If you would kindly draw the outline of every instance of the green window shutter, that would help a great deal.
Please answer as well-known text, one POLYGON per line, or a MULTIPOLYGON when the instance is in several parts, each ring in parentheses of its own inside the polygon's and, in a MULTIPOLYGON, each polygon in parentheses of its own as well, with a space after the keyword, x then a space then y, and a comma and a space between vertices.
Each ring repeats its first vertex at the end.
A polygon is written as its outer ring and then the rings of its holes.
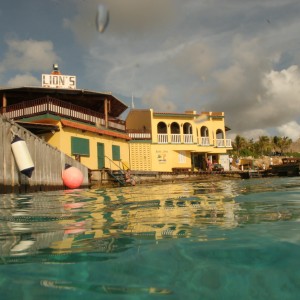
POLYGON ((71 155, 75 155, 88 156, 90 155, 89 142, 89 140, 87 139, 79 138, 75 137, 71 137, 71 155))
POLYGON ((112 145, 112 159, 116 161, 120 161, 121 157, 120 159, 120 146, 112 145))

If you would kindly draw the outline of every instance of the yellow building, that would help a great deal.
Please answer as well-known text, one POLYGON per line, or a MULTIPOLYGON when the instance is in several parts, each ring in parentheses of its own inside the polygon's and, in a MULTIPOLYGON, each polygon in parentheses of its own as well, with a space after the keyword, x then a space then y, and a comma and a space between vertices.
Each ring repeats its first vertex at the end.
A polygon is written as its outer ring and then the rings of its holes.
POLYGON ((225 170, 229 169, 227 150, 231 149, 231 140, 226 139, 226 130, 223 112, 203 112, 199 114, 194 111, 187 111, 183 113, 167 113, 155 112, 151 109, 133 109, 129 111, 126 122, 119 117, 129 107, 110 93, 103 93, 80 89, 76 89, 76 76, 63 75, 58 71, 58 66, 54 64, 52 74, 42 74, 42 87, 32 87, 4 88, 0 89, 0 100, 3 104, 0 108, 0 113, 15 121, 64 153, 74 158, 92 170, 106 169, 115 170, 126 168, 139 171, 159 171, 164 172, 206 170, 208 159, 212 163, 221 163, 225 170))
POLYGON ((232 149, 230 139, 226 139, 226 132, 228 129, 225 125, 224 116, 224 112, 203 112, 199 114, 194 111, 187 111, 184 113, 168 113, 154 112, 153 109, 131 109, 127 117, 126 122, 127 131, 132 140, 129 141, 130 149, 130 162, 132 170, 157 171, 163 171, 167 172, 176 171, 185 171, 206 170, 208 159, 213 163, 221 163, 225 170, 229 170, 229 164, 227 150, 232 149))
POLYGON ((103 93, 86 90, 76 89, 76 77, 64 75, 57 71, 54 71, 50 74, 44 74, 42 78, 43 87, 35 87, 4 88, 0 89, 0 98, 2 102, 0 109, 0 113, 13 120, 43 139, 51 145, 57 148, 64 153, 74 158, 79 161, 90 169, 99 169, 108 168, 112 170, 119 170, 122 161, 129 162, 129 150, 128 141, 130 138, 126 132, 125 121, 120 119, 120 116, 128 107, 118 99, 110 93, 103 93))

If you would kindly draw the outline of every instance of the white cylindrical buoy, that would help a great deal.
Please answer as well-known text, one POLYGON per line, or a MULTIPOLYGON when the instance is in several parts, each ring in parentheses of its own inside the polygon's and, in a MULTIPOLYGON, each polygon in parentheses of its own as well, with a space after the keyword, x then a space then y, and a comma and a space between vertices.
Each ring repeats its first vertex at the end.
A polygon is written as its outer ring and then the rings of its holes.
POLYGON ((64 185, 69 188, 74 189, 79 188, 82 183, 84 178, 82 173, 78 168, 70 166, 71 165, 66 164, 65 169, 62 173, 62 177, 64 185))
POLYGON ((17 135, 15 135, 11 143, 12 151, 14 155, 16 162, 17 165, 20 172, 30 178, 34 169, 34 165, 28 149, 25 141, 17 135))

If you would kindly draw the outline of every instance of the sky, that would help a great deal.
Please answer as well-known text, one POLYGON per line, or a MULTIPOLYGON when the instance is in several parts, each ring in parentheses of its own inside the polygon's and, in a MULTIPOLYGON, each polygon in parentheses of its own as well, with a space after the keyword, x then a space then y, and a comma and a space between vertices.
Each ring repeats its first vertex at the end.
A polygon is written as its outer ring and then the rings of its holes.
POLYGON ((0 6, 0 87, 41 86, 41 74, 51 74, 53 64, 57 63, 62 74, 77 76, 77 88, 101 92, 110 92, 130 107, 139 108, 151 108, 158 112, 183 112, 187 110, 225 112, 225 125, 231 129, 226 136, 233 139, 237 134, 256 141, 261 136, 286 136, 294 140, 300 139, 300 0, 109 0, 98 1, 90 0, 2 0, 0 6), (96 24, 98 5, 103 5, 109 10, 109 22, 104 32, 98 32, 96 24))

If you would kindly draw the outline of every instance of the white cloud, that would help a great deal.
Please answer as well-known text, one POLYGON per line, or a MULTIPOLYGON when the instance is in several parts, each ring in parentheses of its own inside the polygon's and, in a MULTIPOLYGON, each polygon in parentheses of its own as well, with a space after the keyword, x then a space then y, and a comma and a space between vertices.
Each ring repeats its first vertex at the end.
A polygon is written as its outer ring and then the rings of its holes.
POLYGON ((291 121, 278 127, 277 129, 280 136, 285 136, 292 139, 294 141, 295 141, 300 138, 300 124, 295 121, 291 121))
POLYGON ((53 43, 49 41, 23 40, 12 39, 6 41, 8 46, 8 50, 1 64, 6 69, 10 69, 14 70, 27 72, 36 71, 40 71, 49 70, 53 63, 59 62, 60 60, 53 48, 53 43))
POLYGON ((41 86, 41 81, 39 80, 35 77, 28 73, 29 74, 17 75, 15 77, 10 79, 7 83, 7 85, 12 87, 27 86, 41 86))

